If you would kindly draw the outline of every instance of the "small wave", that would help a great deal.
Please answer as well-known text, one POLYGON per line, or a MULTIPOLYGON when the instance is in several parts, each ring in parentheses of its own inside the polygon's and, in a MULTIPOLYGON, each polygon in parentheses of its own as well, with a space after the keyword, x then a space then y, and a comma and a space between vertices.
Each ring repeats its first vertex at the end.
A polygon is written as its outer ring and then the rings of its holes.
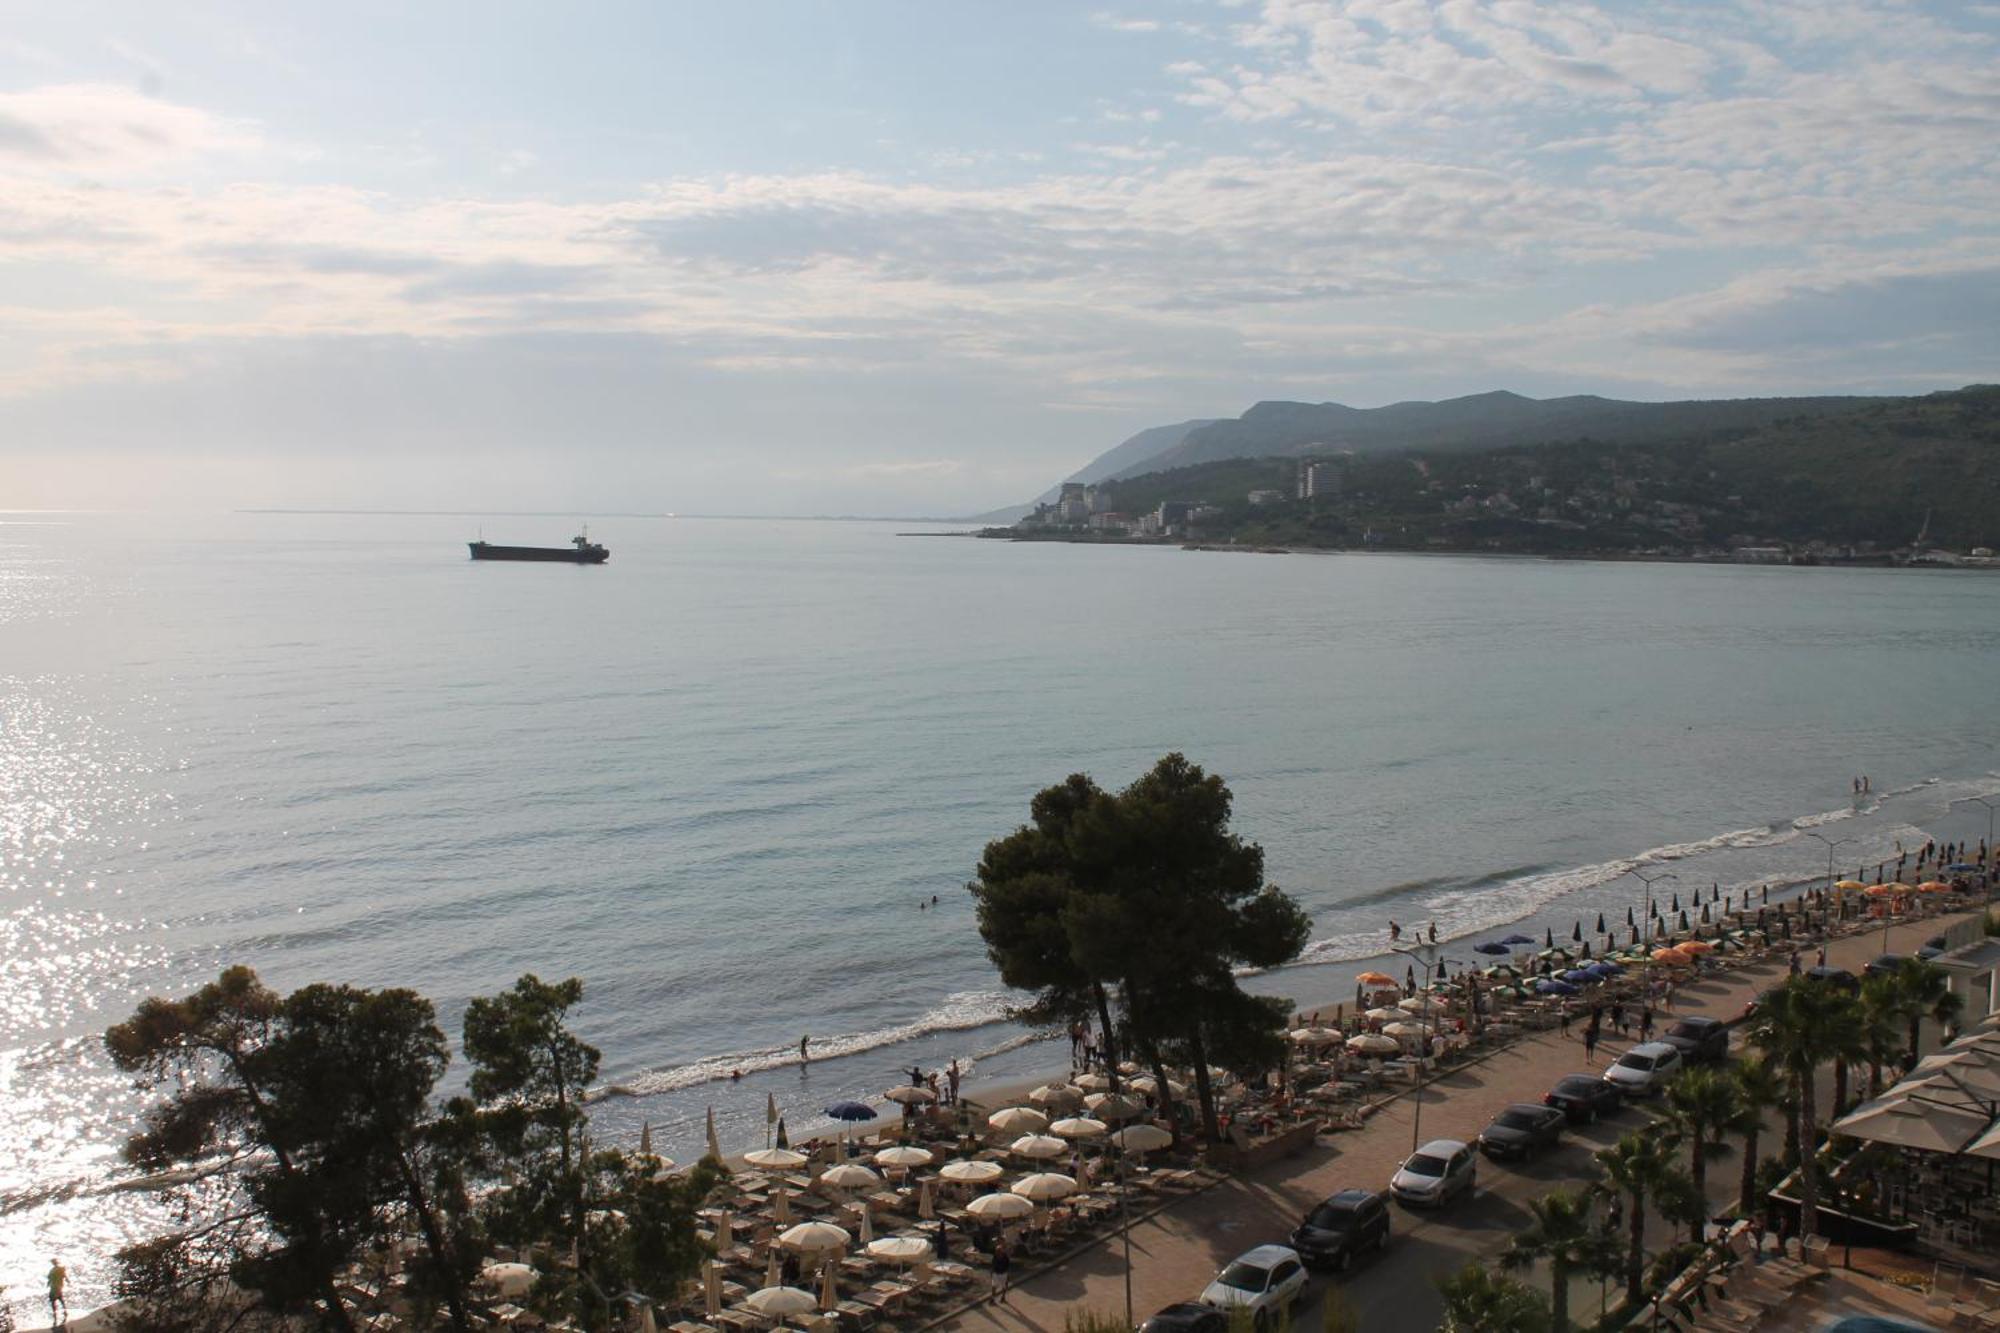
MULTIPOLYGON (((938 1033, 973 1030, 1003 1021, 1008 1017, 1008 998, 999 992, 956 992, 933 1010, 912 1022, 855 1033, 811 1038, 809 1064, 844 1058, 938 1033)), ((728 1053, 661 1070, 650 1071, 603 1089, 599 1097, 651 1096, 730 1079, 738 1071, 745 1075, 799 1064, 797 1044, 728 1053)), ((1028 1034, 1019 1041, 1034 1041, 1039 1034, 1028 1034)), ((1013 1047, 1007 1042, 990 1055, 1013 1047)))
POLYGON ((1801 831, 1875 812, 1881 807, 1877 801, 1827 811, 1800 817, 1792 821, 1791 828, 1801 831))

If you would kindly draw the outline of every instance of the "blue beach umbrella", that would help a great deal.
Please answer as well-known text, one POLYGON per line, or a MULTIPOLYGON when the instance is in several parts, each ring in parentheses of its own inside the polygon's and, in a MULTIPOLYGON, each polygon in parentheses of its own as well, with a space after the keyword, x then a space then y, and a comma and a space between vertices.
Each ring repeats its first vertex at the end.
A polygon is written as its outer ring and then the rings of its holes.
POLYGON ((1583 985, 1595 984, 1601 979, 1597 974, 1586 968, 1578 968, 1566 971, 1560 974, 1561 980, 1572 984, 1583 985))
POLYGON ((850 1100, 832 1102, 824 1107, 824 1113, 834 1119, 849 1122, 855 1122, 876 1119, 877 1115, 875 1110, 862 1103, 850 1100))
POLYGON ((1535 982, 1535 988, 1538 993, 1545 995, 1551 995, 1572 996, 1578 993, 1578 987, 1567 982, 1545 977, 1535 982))
POLYGON ((1617 963, 1607 960, 1602 960, 1591 965, 1588 970, 1601 977, 1607 978, 1622 974, 1624 969, 1617 963))
POLYGON ((1507 944, 1496 941, 1490 941, 1473 946, 1474 950, 1486 955, 1503 956, 1509 954, 1511 950, 1507 944))
POLYGON ((1516 933, 1503 938, 1500 943, 1510 946, 1535 944, 1533 938, 1516 933))

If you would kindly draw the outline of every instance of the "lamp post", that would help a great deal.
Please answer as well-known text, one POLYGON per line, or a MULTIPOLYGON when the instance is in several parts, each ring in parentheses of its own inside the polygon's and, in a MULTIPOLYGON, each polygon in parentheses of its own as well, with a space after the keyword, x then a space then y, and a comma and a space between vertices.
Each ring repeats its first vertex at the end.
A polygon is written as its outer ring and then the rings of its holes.
POLYGON ((1642 944, 1649 944, 1653 901, 1652 884, 1671 879, 1677 880, 1678 876, 1673 872, 1662 872, 1649 876, 1636 868, 1623 872, 1639 879, 1645 887, 1644 898, 1642 905, 1642 944))
MULTIPOLYGON (((1430 986, 1435 980, 1435 969, 1445 963, 1458 961, 1444 958, 1436 944, 1420 944, 1416 948, 1392 947, 1392 952, 1405 955, 1424 967, 1426 984, 1430 986)), ((1420 1145, 1420 1133, 1422 1100, 1425 1084, 1423 1063, 1420 1058, 1413 1100, 1412 1154, 1420 1145)), ((1434 996, 1427 999, 1424 1017, 1426 1055, 1430 1044, 1431 1010, 1435 1001, 1434 996)))
MULTIPOLYGON (((1823 843, 1827 848, 1827 880, 1825 888, 1826 901, 1829 905, 1832 899, 1834 882, 1834 852, 1840 846, 1857 841, 1853 838, 1831 839, 1813 830, 1804 830, 1807 836, 1823 843)), ((1822 934, 1827 928, 1829 906, 1823 905, 1821 926, 1822 934)))

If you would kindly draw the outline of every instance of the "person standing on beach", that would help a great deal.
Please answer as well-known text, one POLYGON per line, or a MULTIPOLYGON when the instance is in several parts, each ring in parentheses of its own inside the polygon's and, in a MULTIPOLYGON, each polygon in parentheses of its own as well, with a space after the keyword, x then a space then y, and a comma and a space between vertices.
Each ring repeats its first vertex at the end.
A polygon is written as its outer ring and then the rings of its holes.
POLYGON ((1560 1035, 1566 1039, 1570 1034, 1570 1026, 1572 1014, 1570 1002, 1565 998, 1560 1002, 1559 1011, 1560 1035))
POLYGON ((1004 1237, 996 1239, 991 1259, 992 1288, 995 1302, 1001 1304, 1007 1303, 1007 1297, 1011 1259, 1004 1237))
POLYGON ((60 1328, 66 1325, 69 1312, 65 1294, 67 1273, 59 1259, 52 1259, 47 1278, 48 1296, 52 1327, 60 1328), (62 1313, 58 1318, 58 1308, 62 1313))
POLYGON ((949 1103, 956 1105, 959 1101, 959 1091, 962 1074, 958 1063, 955 1058, 949 1066, 946 1072, 948 1087, 949 1103))
POLYGON ((1392 919, 1389 922, 1390 939, 1392 944, 1400 940, 1401 926, 1392 919))
POLYGON ((799 1045, 799 1060, 802 1066, 808 1062, 808 1046, 810 1038, 809 1035, 802 1035, 799 1045))

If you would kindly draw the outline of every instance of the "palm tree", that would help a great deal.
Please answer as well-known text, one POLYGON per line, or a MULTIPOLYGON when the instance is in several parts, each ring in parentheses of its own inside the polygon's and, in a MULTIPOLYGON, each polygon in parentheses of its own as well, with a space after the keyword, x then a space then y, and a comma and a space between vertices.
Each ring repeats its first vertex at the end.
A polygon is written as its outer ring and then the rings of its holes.
POLYGON ((1588 1199, 1580 1193, 1559 1190, 1527 1203, 1534 1220, 1514 1236, 1499 1262, 1504 1269, 1522 1269, 1544 1259, 1550 1264, 1552 1327, 1556 1333, 1565 1333, 1570 1327, 1567 1314, 1569 1277, 1572 1271, 1611 1273, 1616 1265, 1615 1243, 1593 1225, 1588 1199))
MULTIPOLYGON (((1744 1138, 1742 1171, 1738 1205, 1739 1213, 1746 1218, 1751 1217, 1761 1202, 1757 1197, 1756 1182, 1759 1159, 1758 1147, 1763 1111, 1784 1105, 1786 1082, 1767 1057, 1755 1055, 1745 1057, 1736 1064, 1732 1072, 1739 1108, 1743 1114, 1740 1130, 1744 1138)), ((1796 1123, 1787 1115, 1787 1123, 1796 1123)))
POLYGON ((1795 976, 1773 991, 1760 1008, 1749 1039, 1783 1069, 1791 1085, 1798 1129, 1801 1239, 1817 1235, 1817 1165, 1815 1155, 1818 1138, 1816 1080, 1818 1068, 1830 1060, 1845 1060, 1863 1055, 1859 1002, 1849 993, 1823 980, 1795 976))
POLYGON ((1665 1120, 1689 1147, 1691 1180, 1697 1205, 1692 1238, 1703 1241, 1708 1210, 1706 1191, 1706 1160, 1724 1150, 1724 1133, 1741 1129, 1745 1114, 1733 1082, 1726 1074, 1708 1067, 1687 1068, 1667 1086, 1664 1099, 1665 1120))
POLYGON ((1926 959, 1909 958, 1902 960, 1893 976, 1894 982, 1903 999, 1903 1007, 1908 1026, 1907 1064, 1914 1065, 1919 1058, 1922 1021, 1927 1017, 1942 1027, 1956 1020, 1963 1011, 1964 998, 1950 988, 1948 972, 1926 959))
POLYGON ((1862 1040, 1866 1050, 1869 1069, 1868 1093, 1871 1098, 1880 1094, 1883 1067, 1902 1058, 1904 1046, 1903 1028, 1907 1015, 1904 992, 1894 976, 1870 976, 1863 981, 1860 997, 1862 1040))
POLYGON ((1645 1214, 1648 1198, 1673 1190, 1676 1181, 1686 1178, 1672 1163, 1671 1152, 1677 1145, 1671 1133, 1637 1132, 1624 1135, 1614 1147, 1600 1151, 1596 1156, 1605 1173, 1605 1182, 1614 1192, 1622 1192, 1629 1200, 1628 1250, 1624 1264, 1627 1302, 1636 1303, 1641 1299, 1645 1255, 1644 1240, 1645 1214))
POLYGON ((1494 1275, 1476 1263, 1470 1263, 1456 1273, 1435 1282, 1444 1299, 1443 1333, 1542 1333, 1550 1327, 1548 1306, 1539 1293, 1512 1279, 1494 1275))

